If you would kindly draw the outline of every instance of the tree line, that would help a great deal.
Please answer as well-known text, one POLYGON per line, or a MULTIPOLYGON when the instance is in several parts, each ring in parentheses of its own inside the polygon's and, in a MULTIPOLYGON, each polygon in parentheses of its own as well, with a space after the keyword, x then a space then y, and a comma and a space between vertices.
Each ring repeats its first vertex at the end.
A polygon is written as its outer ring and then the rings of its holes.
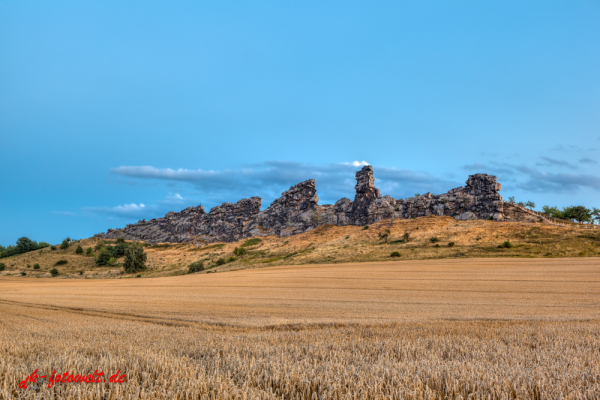
MULTIPOLYGON (((545 215, 553 218, 572 221, 582 223, 600 223, 600 209, 593 207, 590 209, 581 205, 564 207, 561 209, 555 206, 544 205, 541 212, 545 215)), ((515 204, 533 210, 535 207, 535 203, 531 201, 523 202, 515 202, 515 197, 509 197, 508 203, 515 204)))
POLYGON ((4 258, 19 254, 44 248, 50 246, 50 244, 45 242, 37 242, 30 239, 26 237, 22 237, 17 240, 16 245, 12 246, 5 247, 0 245, 0 258, 4 258))

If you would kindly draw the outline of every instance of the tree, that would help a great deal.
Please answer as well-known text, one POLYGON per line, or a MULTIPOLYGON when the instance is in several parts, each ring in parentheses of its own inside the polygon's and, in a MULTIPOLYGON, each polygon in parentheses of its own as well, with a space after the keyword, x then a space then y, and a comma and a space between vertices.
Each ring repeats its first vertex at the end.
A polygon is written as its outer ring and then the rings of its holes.
POLYGON ((125 258, 123 266, 126 273, 131 273, 147 269, 145 263, 147 259, 147 256, 142 246, 137 245, 127 247, 125 254, 125 258))
POLYGON ((16 245, 16 250, 17 254, 19 254, 31 251, 39 249, 38 248, 38 246, 37 242, 33 241, 26 237, 22 237, 17 240, 16 245))
POLYGON ((197 261, 190 264, 188 272, 189 274, 197 272, 202 271, 205 269, 204 266, 204 261, 197 261))
POLYGON ((248 252, 246 248, 242 247, 238 248, 239 247, 236 247, 233 252, 236 256, 241 258, 242 257, 248 252))
POLYGON ((112 256, 111 252, 105 247, 102 247, 96 258, 96 265, 99 266, 107 265, 112 256))
POLYGON ((512 204, 515 204, 515 198, 516 197, 512 196, 507 199, 509 199, 508 202, 512 204))
POLYGON ((592 216, 592 211, 583 206, 571 206, 564 209, 563 213, 565 217, 571 220, 574 220, 581 223, 586 222, 591 222, 592 216))
POLYGON ((565 218, 563 212, 556 207, 557 206, 551 207, 546 205, 542 207, 542 213, 550 217, 556 218, 563 219, 565 218))
POLYGON ((379 232, 378 235, 379 239, 381 240, 385 240, 386 244, 388 242, 390 234, 391 233, 389 229, 385 229, 385 230, 379 232))
POLYGON ((68 239, 65 239, 60 246, 60 249, 63 250, 68 249, 69 245, 69 241, 66 240, 68 239))
POLYGON ((83 254, 84 252, 84 251, 81 245, 78 245, 75 252, 77 254, 83 254))
POLYGON ((594 220, 595 220, 597 224, 600 223, 600 209, 596 208, 592 208, 592 216, 594 220))
POLYGON ((525 205, 525 206, 531 210, 533 210, 534 207, 535 209, 535 203, 531 201, 527 201, 525 205))
POLYGON ((59 273, 58 269, 54 268, 50 270, 51 276, 54 277, 58 276, 59 274, 59 273))
POLYGON ((86 250, 86 254, 89 255, 93 255, 93 251, 92 247, 88 247, 86 250))

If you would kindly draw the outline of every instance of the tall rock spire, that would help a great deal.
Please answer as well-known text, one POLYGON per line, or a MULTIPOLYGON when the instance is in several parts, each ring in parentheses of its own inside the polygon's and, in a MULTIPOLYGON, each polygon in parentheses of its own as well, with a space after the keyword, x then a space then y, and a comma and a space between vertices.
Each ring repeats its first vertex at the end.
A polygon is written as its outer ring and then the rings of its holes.
POLYGON ((369 206, 375 201, 382 198, 380 191, 375 187, 372 166, 368 165, 362 168, 361 170, 356 173, 356 177, 357 183, 355 187, 356 192, 355 199, 352 205, 352 219, 355 225, 359 225, 368 223, 369 206))
POLYGON ((375 187, 373 174, 373 170, 372 166, 368 165, 363 167, 363 168, 355 174, 357 182, 355 187, 356 193, 355 197, 355 201, 369 201, 382 198, 380 191, 375 187))

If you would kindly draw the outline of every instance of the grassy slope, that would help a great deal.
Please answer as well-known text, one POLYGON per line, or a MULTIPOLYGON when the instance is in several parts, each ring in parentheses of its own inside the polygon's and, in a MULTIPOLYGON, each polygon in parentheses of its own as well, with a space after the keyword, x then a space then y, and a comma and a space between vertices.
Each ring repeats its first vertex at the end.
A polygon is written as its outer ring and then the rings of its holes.
MULTIPOLYGON (((580 257, 600 255, 600 230, 586 228, 582 226, 556 226, 538 223, 501 222, 479 220, 475 221, 457 221, 450 217, 435 217, 431 216, 408 220, 383 221, 367 228, 351 226, 342 227, 327 225, 306 233, 285 238, 273 236, 261 238, 260 243, 245 246, 249 254, 217 267, 215 262, 221 258, 227 260, 233 256, 233 250, 249 242, 223 243, 200 247, 190 244, 165 244, 146 247, 148 269, 141 276, 164 276, 185 274, 191 262, 203 260, 210 271, 222 271, 278 265, 308 264, 397 260, 434 259, 462 257, 580 257), (378 234, 386 229, 390 229, 389 244, 379 238, 378 234), (511 249, 497 247, 507 239, 514 245, 511 249), (405 233, 410 233, 410 240, 406 243, 400 241, 405 233), (391 252, 399 252, 401 256, 397 258, 390 258, 391 252), (433 237, 439 238, 435 244, 429 240, 433 237), (451 247, 447 246, 451 242, 455 244, 451 247)), ((126 277, 119 265, 112 267, 94 267, 94 257, 75 254, 76 244, 67 249, 53 251, 48 248, 0 260, 8 267, 1 275, 18 275, 25 270, 27 277, 50 276, 49 271, 59 259, 66 259, 69 263, 58 267, 62 277, 85 278, 126 277), (32 269, 35 263, 41 264, 39 270, 32 269)), ((91 238, 80 241, 84 249, 97 243, 98 239, 91 238)))

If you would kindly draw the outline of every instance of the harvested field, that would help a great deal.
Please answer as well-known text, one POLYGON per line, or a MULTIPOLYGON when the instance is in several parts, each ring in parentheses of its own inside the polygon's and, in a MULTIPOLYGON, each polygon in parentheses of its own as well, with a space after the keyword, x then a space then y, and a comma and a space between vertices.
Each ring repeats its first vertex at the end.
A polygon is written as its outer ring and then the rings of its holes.
POLYGON ((180 398, 416 398, 420 399, 499 398, 539 399, 544 398, 598 398, 600 391, 600 258, 566 259, 472 259, 273 267, 251 270, 150 279, 92 280, 0 278, 0 399, 21 398, 131 398, 165 399, 180 398), (87 374, 97 369, 111 374, 120 369, 127 375, 127 382, 90 384, 56 383, 50 390, 43 384, 20 390, 17 384, 37 368, 45 374, 53 370, 87 374))

